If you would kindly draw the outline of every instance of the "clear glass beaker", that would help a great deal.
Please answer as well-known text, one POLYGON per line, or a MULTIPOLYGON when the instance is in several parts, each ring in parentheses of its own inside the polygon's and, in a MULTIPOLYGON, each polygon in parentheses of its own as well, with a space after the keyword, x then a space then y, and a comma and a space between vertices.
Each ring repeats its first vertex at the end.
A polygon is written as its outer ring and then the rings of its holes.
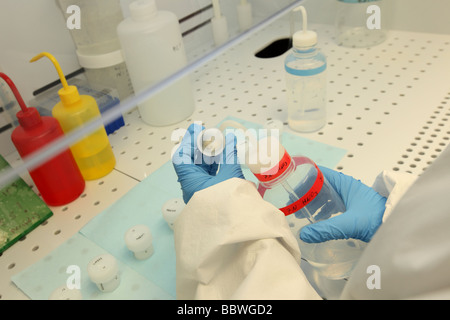
POLYGON ((341 46, 356 48, 371 47, 384 42, 387 36, 386 20, 386 4, 384 0, 337 0, 336 4, 335 35, 337 44, 341 46))
POLYGON ((134 93, 127 67, 121 54, 121 48, 117 33, 117 26, 124 19, 120 3, 120 0, 58 0, 62 13, 66 19, 70 19, 72 14, 68 8, 73 5, 77 6, 80 10, 80 17, 81 21, 80 28, 74 28, 69 30, 77 49, 77 54, 80 65, 84 67, 87 79, 91 85, 100 85, 117 89, 121 101, 134 93))

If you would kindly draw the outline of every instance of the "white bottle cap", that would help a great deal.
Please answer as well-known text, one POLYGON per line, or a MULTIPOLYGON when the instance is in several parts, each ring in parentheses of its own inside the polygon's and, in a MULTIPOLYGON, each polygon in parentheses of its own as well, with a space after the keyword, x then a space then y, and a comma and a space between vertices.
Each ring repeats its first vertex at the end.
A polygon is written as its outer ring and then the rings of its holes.
POLYGON ((253 174, 258 175, 262 175, 260 174, 275 176, 278 172, 280 163, 283 159, 285 157, 286 151, 280 142, 278 138, 269 135, 260 139, 257 143, 257 147, 253 146, 249 147, 249 156, 246 164, 253 174))
POLYGON ((49 300, 83 300, 82 295, 80 290, 78 289, 70 289, 65 285, 63 285, 53 291, 49 298, 49 300))
POLYGON ((94 282, 97 286, 102 292, 111 292, 115 290, 118 286, 120 282, 119 275, 119 270, 118 265, 116 259, 112 255, 108 254, 104 254, 99 256, 98 256, 90 261, 87 268, 88 274, 92 282, 94 282))
POLYGON ((184 201, 181 199, 175 198, 167 201, 166 201, 162 207, 162 213, 163 217, 168 224, 171 229, 173 230, 174 224, 175 221, 183 209, 184 209, 185 205, 184 201))
POLYGON ((299 6, 292 11, 294 12, 301 11, 302 13, 303 25, 303 30, 295 32, 293 36, 293 46, 296 48, 300 48, 309 47, 313 46, 317 44, 317 33, 313 31, 309 30, 307 30, 307 15, 306 10, 303 6, 299 6))
POLYGON ((216 128, 210 128, 204 130, 198 135, 197 140, 197 146, 202 154, 208 157, 214 157, 220 155, 223 151, 225 147, 225 141, 222 131, 216 128))
POLYGON ((148 258, 152 255, 154 251, 152 242, 153 238, 150 230, 147 226, 143 225, 137 225, 127 230, 125 234, 125 242, 128 249, 133 252, 136 259, 140 260, 144 260, 148 258))
POLYGON ((157 13, 157 7, 155 1, 156 0, 136 0, 129 5, 130 15, 132 19, 137 21, 149 18, 150 17, 155 16, 157 13))

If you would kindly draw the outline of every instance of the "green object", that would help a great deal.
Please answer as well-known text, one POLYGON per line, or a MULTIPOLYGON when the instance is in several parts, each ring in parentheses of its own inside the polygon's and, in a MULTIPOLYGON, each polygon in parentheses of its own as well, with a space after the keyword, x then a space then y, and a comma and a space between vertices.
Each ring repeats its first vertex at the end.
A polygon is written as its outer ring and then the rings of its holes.
MULTIPOLYGON (((53 215, 52 211, 38 195, 31 189, 23 179, 19 178, 17 180, 5 186, 0 186, 0 253, 3 252, 51 216, 53 215)), ((0 174, 5 169, 10 167, 7 161, 0 155, 0 174)))

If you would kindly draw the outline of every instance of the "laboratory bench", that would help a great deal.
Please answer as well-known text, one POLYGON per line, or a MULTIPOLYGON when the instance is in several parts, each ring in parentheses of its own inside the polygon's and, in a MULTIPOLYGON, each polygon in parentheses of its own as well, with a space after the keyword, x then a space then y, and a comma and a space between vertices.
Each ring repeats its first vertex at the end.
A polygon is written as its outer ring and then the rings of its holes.
MULTIPOLYGON (((255 57, 255 53, 275 40, 289 37, 289 20, 280 19, 207 63, 191 74, 196 105, 196 111, 183 122, 165 127, 152 127, 141 121, 138 110, 134 109, 124 114, 125 126, 109 136, 117 162, 115 169, 104 178, 87 182, 85 192, 75 201, 62 207, 51 207, 54 215, 3 253, 0 257, 0 299, 28 299, 27 295, 12 283, 11 277, 38 262, 69 239, 101 212, 108 208, 169 161, 174 147, 178 141, 171 136, 175 129, 186 128, 195 121, 201 121, 210 128, 229 116, 263 125, 271 120, 280 120, 284 125, 283 131, 320 143, 346 150, 345 154, 334 169, 357 178, 370 186, 381 171, 390 170, 420 175, 449 144, 450 134, 450 35, 421 33, 390 30, 386 42, 370 48, 349 48, 336 45, 332 25, 311 25, 318 34, 319 46, 328 58, 327 124, 319 130, 311 133, 298 133, 290 130, 287 123, 284 59, 287 53, 277 57, 264 59, 255 57)), ((20 161, 16 153, 6 158, 11 164, 20 161)), ((31 185, 31 179, 25 173, 24 178, 31 185)))

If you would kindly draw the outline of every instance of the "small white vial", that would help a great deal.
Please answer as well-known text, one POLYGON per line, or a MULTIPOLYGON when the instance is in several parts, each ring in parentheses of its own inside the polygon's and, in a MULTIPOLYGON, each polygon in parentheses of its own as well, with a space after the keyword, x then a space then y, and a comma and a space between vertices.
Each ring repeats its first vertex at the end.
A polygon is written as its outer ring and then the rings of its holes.
POLYGON ((80 290, 78 289, 70 289, 65 285, 59 287, 53 291, 49 298, 49 300, 83 300, 82 295, 80 290))
POLYGON ((137 225, 129 229, 128 229, 125 235, 125 242, 128 249, 134 253, 135 258, 139 260, 143 260, 147 259, 152 255, 154 251, 152 242, 153 238, 150 230, 147 226, 143 225, 137 225))
POLYGON ((184 209, 185 205, 184 201, 181 199, 176 198, 166 201, 162 207, 162 213, 163 217, 171 229, 173 230, 174 224, 175 221, 183 209, 184 209))
POLYGON ((111 292, 115 290, 120 284, 119 271, 118 264, 116 260, 112 255, 108 254, 104 254, 99 256, 98 256, 90 261, 87 268, 88 274, 92 282, 96 284, 99 290, 103 292, 111 292))

